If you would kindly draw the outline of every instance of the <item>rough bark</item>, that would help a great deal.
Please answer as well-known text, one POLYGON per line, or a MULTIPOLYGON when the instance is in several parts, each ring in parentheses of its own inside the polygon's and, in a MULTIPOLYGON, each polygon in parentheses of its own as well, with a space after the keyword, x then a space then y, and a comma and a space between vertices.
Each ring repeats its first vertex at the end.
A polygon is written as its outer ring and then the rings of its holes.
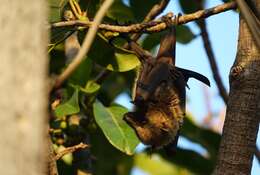
MULTIPOLYGON (((251 170, 253 155, 255 151, 255 144, 259 125, 260 117, 260 53, 259 48, 257 48, 250 32, 243 18, 240 16, 239 38, 236 59, 230 71, 230 94, 228 102, 225 122, 223 130, 223 134, 218 157, 217 165, 213 174, 216 175, 246 175, 250 174, 251 170)), ((260 8, 260 0, 251 0, 255 7, 260 8)))
POLYGON ((46 21, 47 17, 45 0, 2 0, 0 7, 0 24, 1 28, 0 37, 0 78, 0 109, 1 113, 0 120, 1 125, 0 140, 0 174, 9 175, 37 175, 44 174, 44 151, 46 148, 44 138, 46 138, 47 100, 46 76, 47 74, 47 38, 46 21))

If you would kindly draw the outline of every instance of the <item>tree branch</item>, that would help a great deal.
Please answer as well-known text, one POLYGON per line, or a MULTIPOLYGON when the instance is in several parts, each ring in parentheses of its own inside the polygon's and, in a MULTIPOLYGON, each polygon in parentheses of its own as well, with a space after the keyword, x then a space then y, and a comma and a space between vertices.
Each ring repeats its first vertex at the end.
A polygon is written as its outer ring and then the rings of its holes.
POLYGON ((66 149, 60 152, 55 155, 55 159, 58 160, 64 156, 65 155, 69 153, 72 153, 80 149, 83 149, 89 147, 87 144, 80 143, 80 144, 65 148, 66 149))
MULTIPOLYGON (((242 175, 250 174, 252 165, 253 155, 255 152, 255 147, 258 129, 259 129, 260 115, 260 107, 259 103, 260 95, 260 52, 256 45, 248 27, 243 17, 240 16, 239 35, 236 59, 230 71, 230 93, 227 108, 221 143, 220 145, 217 164, 213 175, 234 174, 244 174, 242 175)), ((250 2, 254 3, 254 6, 260 9, 260 0, 251 0, 250 2)))
MULTIPOLYGON (((167 6, 169 2, 169 0, 162 0, 159 4, 155 4, 146 16, 143 21, 143 23, 148 22, 155 19, 157 15, 158 16, 160 13, 164 12, 163 11, 167 6)), ((143 34, 141 33, 136 33, 132 35, 131 38, 133 41, 137 41, 140 37, 143 34)))
POLYGON ((225 88, 219 73, 219 70, 217 65, 216 60, 211 44, 208 33, 206 26, 206 23, 204 19, 202 19, 197 23, 200 28, 204 46, 206 53, 207 54, 210 65, 213 75, 215 81, 217 85, 219 92, 220 95, 225 103, 226 104, 227 104, 228 98, 228 94, 225 88))
POLYGON ((100 23, 105 15, 106 12, 113 2, 113 0, 105 0, 104 2, 98 11, 86 36, 81 47, 81 48, 74 59, 73 60, 65 70, 57 79, 54 86, 56 88, 60 86, 72 73, 84 59, 84 58, 89 50, 92 43, 94 39, 100 23))
MULTIPOLYGON (((134 24, 127 26, 122 26, 106 24, 102 24, 98 25, 98 28, 104 30, 115 32, 124 33, 138 33, 140 32, 145 33, 158 32, 166 29, 167 27, 166 23, 164 21, 160 20, 153 20, 155 21, 146 22, 138 24, 134 24)), ((212 8, 197 11, 197 12, 181 16, 179 19, 179 21, 178 25, 184 24, 193 21, 203 18, 207 18, 207 17, 233 9, 235 9, 237 6, 235 2, 229 2, 231 3, 227 3, 220 5, 216 6, 212 8)), ((51 24, 52 29, 53 28, 60 27, 66 27, 79 26, 88 28, 89 27, 95 24, 94 23, 94 22, 89 21, 91 22, 76 20, 74 21, 64 21, 51 24)), ((174 24, 174 21, 172 21, 172 24, 174 24)))
POLYGON ((245 0, 236 0, 236 1, 241 13, 243 16, 251 32, 254 37, 253 37, 259 49, 260 49, 260 34, 259 30, 260 26, 260 22, 245 0))

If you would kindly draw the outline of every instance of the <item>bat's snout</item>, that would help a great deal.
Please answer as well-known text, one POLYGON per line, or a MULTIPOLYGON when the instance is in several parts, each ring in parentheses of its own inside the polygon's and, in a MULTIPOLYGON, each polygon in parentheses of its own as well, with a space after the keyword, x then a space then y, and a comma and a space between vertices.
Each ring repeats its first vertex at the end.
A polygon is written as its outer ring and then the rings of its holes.
POLYGON ((144 104, 145 100, 142 96, 136 96, 135 100, 132 102, 136 105, 139 106, 144 104))

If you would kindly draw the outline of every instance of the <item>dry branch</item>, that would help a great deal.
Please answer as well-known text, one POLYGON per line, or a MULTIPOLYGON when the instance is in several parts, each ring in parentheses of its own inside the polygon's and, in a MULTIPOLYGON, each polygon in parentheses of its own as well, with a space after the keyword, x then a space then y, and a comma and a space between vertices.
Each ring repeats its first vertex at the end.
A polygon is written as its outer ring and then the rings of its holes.
POLYGON ((89 147, 87 144, 80 143, 80 144, 65 148, 64 150, 60 152, 55 155, 55 159, 58 160, 64 156, 65 155, 69 153, 72 153, 80 149, 83 149, 89 147))
MULTIPOLYGON (((164 21, 160 20, 153 20, 155 21, 146 22, 138 24, 134 24, 126 26, 122 26, 106 24, 100 24, 97 28, 101 29, 114 32, 125 33, 138 33, 140 32, 145 33, 158 32, 166 29, 168 27, 167 26, 164 21)), ((235 9, 237 6, 235 2, 229 2, 231 3, 227 3, 220 5, 216 6, 212 8, 197 11, 197 12, 181 16, 179 19, 179 21, 178 25, 184 24, 193 21, 203 18, 207 18, 207 17, 233 9, 235 9)), ((87 22, 87 21, 74 20, 76 21, 64 21, 51 24, 52 29, 53 28, 60 27, 68 27, 79 26, 88 28, 89 27, 93 25, 92 21, 87 22)), ((172 21, 172 24, 174 24, 174 21, 172 21)))

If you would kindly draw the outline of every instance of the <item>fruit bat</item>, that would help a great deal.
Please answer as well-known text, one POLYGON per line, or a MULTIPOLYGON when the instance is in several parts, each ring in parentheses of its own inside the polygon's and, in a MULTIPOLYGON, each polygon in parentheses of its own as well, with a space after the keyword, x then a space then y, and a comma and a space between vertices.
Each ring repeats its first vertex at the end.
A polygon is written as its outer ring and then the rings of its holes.
MULTIPOLYGON (((153 57, 150 53, 141 47, 135 42, 128 39, 128 43, 131 49, 138 57, 141 63, 140 73, 138 77, 133 102, 136 108, 135 112, 129 112, 124 115, 124 119, 135 131, 141 142, 154 148, 160 148, 165 146, 169 148, 171 145, 176 146, 178 138, 178 134, 183 122, 183 118, 185 115, 185 104, 186 92, 185 88, 187 84, 188 79, 192 77, 210 86, 209 80, 204 76, 198 73, 188 70, 176 67, 175 62, 176 34, 175 25, 172 25, 166 35, 161 39, 160 46, 157 56, 153 57)), ((178 20, 176 16, 174 20, 178 20)))

